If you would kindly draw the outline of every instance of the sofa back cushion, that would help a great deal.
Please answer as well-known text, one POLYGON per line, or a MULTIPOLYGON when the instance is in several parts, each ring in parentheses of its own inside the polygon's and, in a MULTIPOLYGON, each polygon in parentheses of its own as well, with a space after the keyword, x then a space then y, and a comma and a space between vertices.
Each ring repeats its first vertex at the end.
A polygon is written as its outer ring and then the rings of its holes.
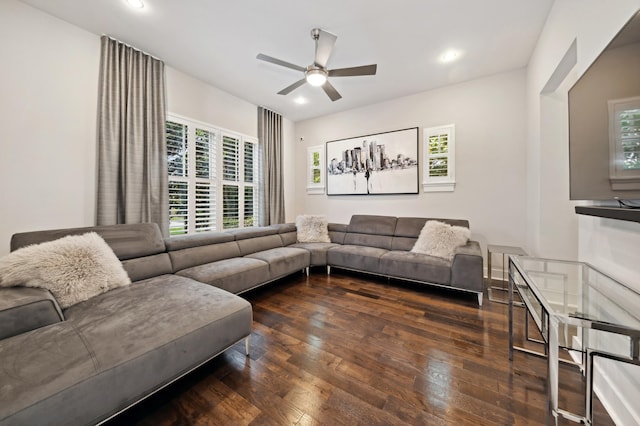
POLYGON ((49 230, 19 233, 13 235, 11 241, 11 251, 30 245, 55 240, 70 235, 79 235, 94 231, 99 234, 111 248, 119 259, 123 260, 165 252, 165 244, 157 224, 153 223, 143 223, 141 224, 126 224, 49 230))
POLYGON ((392 216, 362 215, 353 215, 347 228, 348 233, 354 233, 380 235, 393 236, 396 226, 397 218, 392 216))
POLYGON ((348 225, 346 224, 328 223, 328 229, 329 235, 332 243, 340 244, 344 244, 344 239, 347 231, 348 225))
POLYGON ((347 232, 344 239, 344 244, 354 245, 358 245, 381 248, 389 250, 392 246, 392 241, 397 221, 397 217, 387 216, 365 215, 353 215, 347 228, 347 232))
POLYGON ((132 282, 164 274, 172 273, 171 262, 166 252, 166 247, 157 223, 143 223, 141 224, 124 224, 49 230, 19 233, 12 235, 10 247, 12 251, 25 246, 59 239, 68 235, 80 235, 90 232, 97 232, 111 248, 122 263, 132 282))
POLYGON ((240 256, 240 250, 236 241, 232 241, 216 243, 171 251, 169 251, 174 273, 184 269, 209 263, 240 256))
POLYGON ((266 226, 262 227, 252 227, 231 229, 224 232, 233 236, 235 240, 240 240, 253 238, 257 237, 270 235, 274 235, 278 234, 279 230, 276 226, 266 226))
POLYGON ((245 239, 240 240, 236 241, 238 245, 240 250, 240 254, 243 256, 261 251, 267 250, 283 246, 283 242, 279 234, 269 235, 245 239))
POLYGON ((165 243, 168 251, 170 252, 197 247, 223 243, 233 241, 235 240, 234 236, 224 232, 203 232, 194 234, 175 236, 165 239, 165 243))
POLYGON ((276 228, 282 240, 283 246, 288 246, 297 243, 297 232, 295 224, 291 223, 283 224, 271 225, 270 227, 276 228))
POLYGON ((449 224, 453 226, 460 226, 469 228, 469 223, 467 220, 457 219, 422 218, 411 217, 397 217, 397 223, 392 244, 392 249, 397 250, 410 251, 414 246, 426 222, 430 220, 435 220, 449 224))

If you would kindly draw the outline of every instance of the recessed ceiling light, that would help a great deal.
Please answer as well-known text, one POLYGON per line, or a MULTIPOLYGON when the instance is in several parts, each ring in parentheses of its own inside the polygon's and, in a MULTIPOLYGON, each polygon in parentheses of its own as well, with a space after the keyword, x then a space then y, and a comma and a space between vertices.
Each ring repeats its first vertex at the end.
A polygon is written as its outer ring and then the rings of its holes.
POLYGON ((307 99, 304 98, 300 96, 296 98, 295 97, 294 102, 297 104, 302 105, 307 103, 307 99))
POLYGON ((448 50, 440 57, 441 61, 441 62, 446 63, 451 62, 457 59, 460 55, 461 54, 457 51, 453 50, 448 50))
POLYGON ((144 6, 142 0, 126 0, 127 4, 132 7, 135 8, 143 8, 144 6))

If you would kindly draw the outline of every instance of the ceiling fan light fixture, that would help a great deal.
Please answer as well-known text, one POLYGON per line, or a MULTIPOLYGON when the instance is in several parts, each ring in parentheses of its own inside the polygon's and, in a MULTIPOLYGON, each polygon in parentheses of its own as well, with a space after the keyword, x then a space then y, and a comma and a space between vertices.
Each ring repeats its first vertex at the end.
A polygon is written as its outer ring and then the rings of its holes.
POLYGON ((441 55, 440 60, 443 63, 449 63, 454 61, 458 59, 460 55, 460 52, 455 50, 449 50, 447 51, 441 55))
POLYGON ((140 8, 140 9, 144 7, 144 2, 143 4, 142 0, 126 0, 126 3, 131 7, 136 8, 140 8))
POLYGON ((315 68, 311 68, 306 73, 306 79, 309 84, 316 87, 324 85, 327 80, 327 72, 321 69, 315 68))

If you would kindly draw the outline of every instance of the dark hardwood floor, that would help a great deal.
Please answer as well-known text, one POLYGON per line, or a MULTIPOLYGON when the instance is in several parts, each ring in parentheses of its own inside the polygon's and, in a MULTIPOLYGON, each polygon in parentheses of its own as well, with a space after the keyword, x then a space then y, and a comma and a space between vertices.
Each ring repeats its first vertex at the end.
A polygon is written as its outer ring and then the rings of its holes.
MULTIPOLYGON (((245 357, 243 343, 238 344, 199 369, 114 419, 110 424, 169 425, 257 425, 360 424, 481 425, 544 424, 546 416, 546 360, 517 352, 513 363, 508 362, 508 331, 507 306, 485 300, 484 306, 478 310, 476 296, 336 270, 329 277, 318 267, 307 277, 298 274, 244 295, 254 307, 254 324, 250 357, 245 357)), ((582 414, 584 382, 575 367, 562 366, 560 376, 560 407, 582 414)), ((613 424, 597 400, 595 425, 613 424)), ((517 318, 523 324, 524 313, 519 312, 517 318)), ((561 420, 560 424, 576 424, 561 420)))

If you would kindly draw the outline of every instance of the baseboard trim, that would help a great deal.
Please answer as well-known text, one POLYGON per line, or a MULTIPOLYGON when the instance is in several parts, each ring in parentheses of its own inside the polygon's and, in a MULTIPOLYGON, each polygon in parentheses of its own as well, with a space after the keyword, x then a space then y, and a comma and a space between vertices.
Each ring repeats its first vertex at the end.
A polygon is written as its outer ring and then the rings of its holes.
POLYGON ((627 399, 624 394, 615 384, 605 370, 596 364, 594 368, 594 391, 607 412, 616 425, 631 425, 633 424, 640 425, 640 413, 633 410, 633 405, 627 399))
MULTIPOLYGON (((598 362, 596 357, 594 364, 594 392, 612 420, 617 425, 631 425, 633 424, 640 425, 640 413, 633 410, 633 406, 627 399, 611 378, 598 362)), ((570 351, 570 355, 574 362, 581 363, 581 360, 575 351, 570 351)), ((582 347, 580 340, 574 335, 573 340, 574 347, 578 348, 582 347)))

